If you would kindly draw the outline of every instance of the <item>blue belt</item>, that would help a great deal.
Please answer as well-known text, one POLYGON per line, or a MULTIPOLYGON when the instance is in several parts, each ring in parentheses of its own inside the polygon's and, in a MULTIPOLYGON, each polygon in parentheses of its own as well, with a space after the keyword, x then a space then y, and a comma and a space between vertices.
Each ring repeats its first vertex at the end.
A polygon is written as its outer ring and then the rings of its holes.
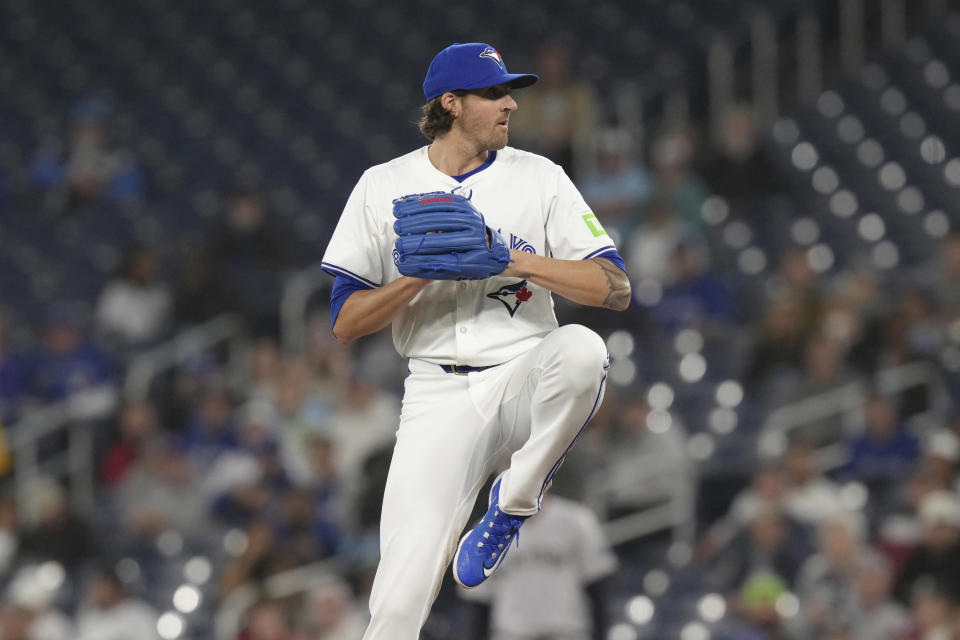
POLYGON ((447 373, 452 373, 458 375, 466 375, 472 372, 480 372, 498 365, 480 366, 456 365, 438 365, 447 373))

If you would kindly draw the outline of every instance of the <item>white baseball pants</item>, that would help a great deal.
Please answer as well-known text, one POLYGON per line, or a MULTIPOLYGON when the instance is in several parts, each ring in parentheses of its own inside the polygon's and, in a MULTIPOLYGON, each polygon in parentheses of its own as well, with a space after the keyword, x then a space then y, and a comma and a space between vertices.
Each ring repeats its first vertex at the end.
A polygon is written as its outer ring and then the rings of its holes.
POLYGON ((492 472, 510 463, 500 489, 500 505, 508 514, 531 515, 538 511, 540 500, 564 456, 601 403, 608 364, 605 343, 596 333, 580 325, 567 325, 550 332, 538 346, 506 363, 468 376, 446 373, 437 365, 411 359, 398 432, 384 497, 380 536, 381 557, 370 598, 371 620, 363 640, 416 640, 434 602, 480 488, 492 472))

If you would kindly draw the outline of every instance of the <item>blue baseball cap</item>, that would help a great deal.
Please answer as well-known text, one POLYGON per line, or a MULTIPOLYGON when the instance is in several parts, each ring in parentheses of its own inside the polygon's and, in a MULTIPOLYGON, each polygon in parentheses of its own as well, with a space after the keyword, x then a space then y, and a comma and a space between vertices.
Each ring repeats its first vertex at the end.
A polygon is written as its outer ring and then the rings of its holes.
POLYGON ((433 59, 428 69, 423 85, 424 96, 427 102, 449 91, 479 89, 508 83, 513 88, 525 87, 535 83, 540 78, 533 74, 514 74, 508 73, 502 58, 495 48, 485 43, 455 43, 440 51, 433 59))

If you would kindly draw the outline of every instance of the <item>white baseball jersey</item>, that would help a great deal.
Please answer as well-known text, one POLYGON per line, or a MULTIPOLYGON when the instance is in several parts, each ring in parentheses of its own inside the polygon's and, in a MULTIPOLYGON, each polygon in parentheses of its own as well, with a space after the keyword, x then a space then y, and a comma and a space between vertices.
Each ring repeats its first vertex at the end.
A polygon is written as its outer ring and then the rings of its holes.
POLYGON ((520 637, 540 637, 544 634, 567 634, 586 637, 592 629, 585 589, 590 584, 615 572, 618 562, 596 516, 586 506, 558 497, 544 499, 542 511, 523 526, 518 547, 511 550, 509 558, 494 576, 478 587, 470 590, 460 589, 459 593, 465 599, 487 603, 492 606, 492 628, 501 633, 507 632, 520 637))
MULTIPOLYGON (((348 276, 375 288, 400 277, 392 256, 395 241, 393 200, 409 194, 437 191, 457 192, 469 198, 491 228, 498 229, 511 248, 557 259, 586 259, 615 251, 615 246, 561 167, 540 156, 508 147, 493 154, 490 165, 459 179, 441 173, 429 160, 426 146, 366 171, 353 190, 324 255, 322 265, 330 273, 348 276)), ((478 281, 432 281, 393 320, 393 337, 396 350, 403 356, 435 363, 482 366, 502 363, 532 348, 542 337, 558 326, 550 292, 528 281, 500 276, 478 281)))

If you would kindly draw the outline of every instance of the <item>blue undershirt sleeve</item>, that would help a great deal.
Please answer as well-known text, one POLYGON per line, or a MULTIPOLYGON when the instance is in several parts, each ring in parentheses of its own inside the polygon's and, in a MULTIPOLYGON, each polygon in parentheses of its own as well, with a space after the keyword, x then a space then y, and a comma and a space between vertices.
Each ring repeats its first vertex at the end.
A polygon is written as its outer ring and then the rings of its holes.
POLYGON ((604 258, 608 260, 625 272, 626 272, 625 264, 623 260, 616 249, 611 249, 592 257, 600 257, 604 258))
POLYGON ((348 275, 338 274, 335 279, 330 297, 331 327, 335 326, 336 320, 343 305, 351 294, 358 290, 366 290, 375 288, 348 275))

